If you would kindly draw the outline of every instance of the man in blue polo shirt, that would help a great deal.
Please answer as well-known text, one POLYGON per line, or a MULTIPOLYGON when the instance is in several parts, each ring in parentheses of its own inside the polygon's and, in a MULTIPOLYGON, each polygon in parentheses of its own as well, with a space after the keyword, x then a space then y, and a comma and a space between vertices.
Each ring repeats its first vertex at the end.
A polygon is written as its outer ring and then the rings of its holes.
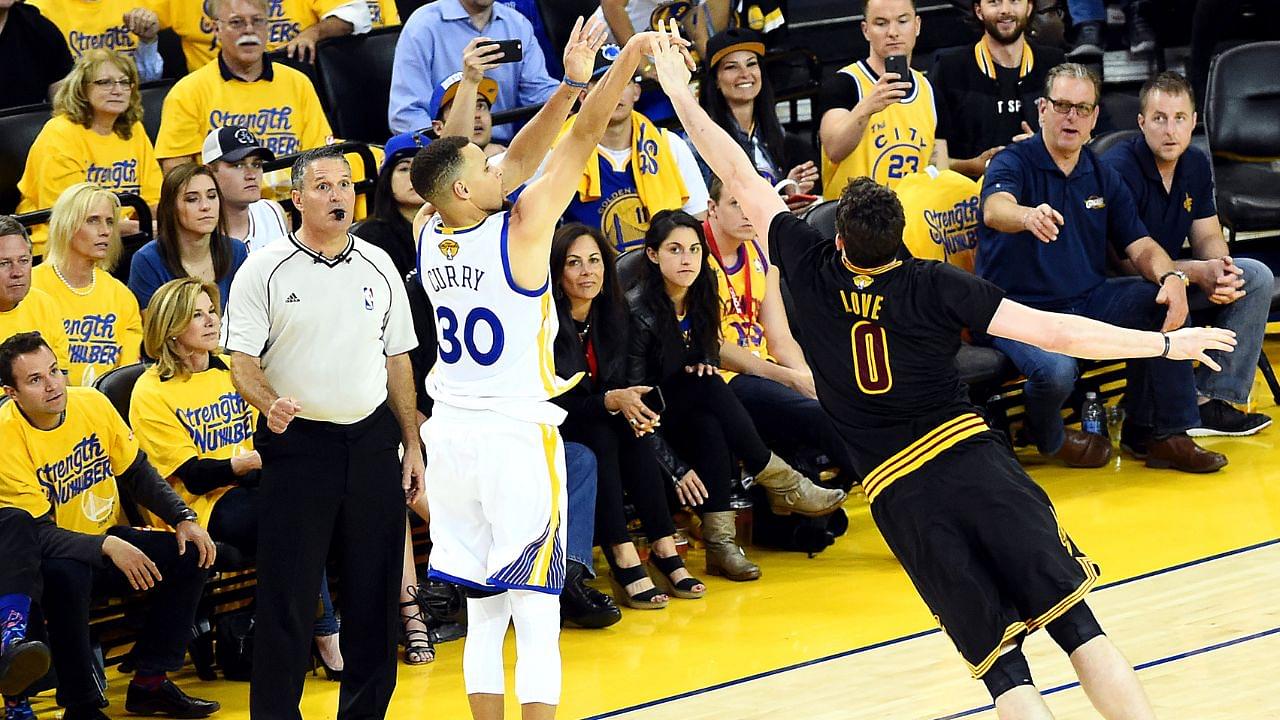
MULTIPOLYGON (((1202 367, 1196 373, 1200 422, 1187 433, 1192 436, 1250 436, 1272 423, 1265 414, 1242 412, 1233 405, 1248 403, 1270 308, 1274 282, 1273 273, 1262 261, 1231 257, 1217 218, 1210 157, 1203 150, 1189 146, 1196 119, 1193 91, 1187 80, 1175 72, 1164 72, 1147 81, 1141 90, 1138 123, 1143 134, 1114 147, 1101 160, 1119 172, 1133 194, 1140 217, 1152 236, 1173 257, 1183 257, 1174 264, 1191 278, 1192 305, 1209 305, 1191 314, 1196 324, 1211 324, 1235 331, 1238 342, 1235 352, 1217 358, 1223 369, 1218 374, 1202 367), (1190 254, 1183 252, 1184 241, 1190 240, 1190 254)), ((1134 274, 1132 265, 1124 262, 1125 271, 1134 274)))
MULTIPOLYGON (((982 194, 976 271, 1005 290, 1009 298, 1040 309, 1081 315, 1135 329, 1170 331, 1183 325, 1187 315, 1186 277, 1140 223, 1130 192, 1116 172, 1101 163, 1085 145, 1095 124, 1100 82, 1094 72, 1079 64, 1065 63, 1049 70, 1038 108, 1041 132, 1000 152, 990 161, 982 194), (1107 247, 1130 260, 1142 277, 1107 278, 1107 247)), ((1153 428, 1149 437, 1125 437, 1127 447, 1151 467, 1170 467, 1191 472, 1211 472, 1227 464, 1224 456, 1200 448, 1185 432, 1199 423, 1192 364, 1160 358, 1128 361, 1126 411, 1136 426, 1153 428)), ((1099 467, 1109 462, 1112 448, 1105 438, 1064 427, 1059 411, 1072 390, 1078 373, 1076 359, 996 337, 991 344, 1006 354, 1027 378, 1025 398, 1028 429, 1042 454, 1057 457, 1072 467, 1099 467)))

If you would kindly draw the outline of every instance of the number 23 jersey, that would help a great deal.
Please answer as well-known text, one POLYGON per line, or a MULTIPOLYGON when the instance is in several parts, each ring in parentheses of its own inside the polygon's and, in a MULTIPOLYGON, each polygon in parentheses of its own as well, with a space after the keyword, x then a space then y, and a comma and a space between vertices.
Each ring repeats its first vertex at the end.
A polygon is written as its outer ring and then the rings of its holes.
POLYGON ((558 319, 551 291, 550 276, 542 288, 530 291, 518 286, 512 274, 508 254, 509 213, 500 212, 469 228, 448 228, 437 214, 421 230, 418 239, 418 267, 420 279, 434 308, 438 347, 437 361, 426 378, 426 389, 434 400, 467 409, 492 409, 525 419, 546 421, 519 410, 522 404, 527 408, 557 396, 575 384, 556 378, 552 348, 558 329, 558 319))

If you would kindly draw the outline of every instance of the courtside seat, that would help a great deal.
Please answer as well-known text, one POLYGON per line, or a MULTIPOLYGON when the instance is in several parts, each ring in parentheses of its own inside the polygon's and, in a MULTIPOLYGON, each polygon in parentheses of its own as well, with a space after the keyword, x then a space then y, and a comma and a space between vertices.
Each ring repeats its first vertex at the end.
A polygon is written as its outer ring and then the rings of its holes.
POLYGON ((639 282, 643 268, 643 263, 647 260, 644 248, 640 247, 622 253, 616 260, 616 266, 619 283, 624 294, 636 287, 639 282))
POLYGON ((1135 129, 1122 130, 1110 132, 1094 137, 1087 146, 1099 157, 1103 155, 1113 147, 1136 136, 1141 134, 1141 130, 1135 129))
POLYGON ((400 26, 375 29, 367 34, 329 39, 318 44, 316 62, 316 89, 336 137, 376 144, 384 144, 391 134, 387 122, 387 112, 395 48, 400 32, 400 26))
POLYGON ((1205 102, 1205 120, 1212 157, 1219 217, 1234 238, 1236 233, 1280 229, 1280 121, 1280 76, 1275 72, 1280 60, 1280 40, 1247 44, 1226 51, 1214 59, 1210 69, 1205 102))
POLYGON ((21 197, 17 187, 25 167, 29 149, 45 124, 51 118, 51 107, 41 104, 8 109, 0 112, 0 214, 13 214, 21 197))

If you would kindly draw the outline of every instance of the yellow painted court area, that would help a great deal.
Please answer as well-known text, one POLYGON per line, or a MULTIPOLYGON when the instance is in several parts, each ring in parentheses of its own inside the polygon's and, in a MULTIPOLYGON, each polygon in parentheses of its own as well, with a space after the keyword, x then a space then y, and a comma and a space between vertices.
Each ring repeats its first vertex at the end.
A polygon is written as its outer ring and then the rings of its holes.
MULTIPOLYGON (((876 532, 861 494, 849 499, 850 533, 819 556, 751 550, 765 573, 759 582, 737 584, 710 577, 705 600, 672 600, 666 611, 624 611, 624 621, 607 630, 563 632, 564 688, 560 718, 994 718, 985 689, 969 675, 876 532)), ((1277 424, 1250 438, 1207 438, 1204 445, 1227 454, 1231 464, 1221 472, 1202 476, 1149 470, 1127 456, 1100 470, 1070 470, 1026 457, 1031 474, 1052 495, 1063 525, 1103 569, 1102 585, 1089 598, 1103 626, 1139 670, 1161 717, 1192 720, 1280 718, 1280 541, 1280 497, 1280 428, 1277 424)), ((440 645, 434 665, 401 668, 390 716, 396 718, 467 718, 461 672, 461 641, 440 645)), ((1037 635, 1026 644, 1032 670, 1059 718, 1097 718, 1070 673, 1070 665, 1047 637, 1037 635)), ((178 678, 188 692, 222 702, 221 720, 246 720, 248 684, 198 681, 188 667, 178 678)), ((338 685, 309 677, 302 714, 310 720, 335 717, 338 685)), ((112 716, 122 716, 126 677, 108 670, 112 716)), ((1280 413, 1259 377, 1254 394, 1256 409, 1280 419, 1280 413)), ((46 694, 36 705, 37 714, 53 718, 59 712, 46 694)), ((508 637, 508 686, 513 687, 514 642, 508 637)), ((691 551, 691 570, 701 571, 701 551, 691 551)), ((1272 357, 1280 357, 1280 342, 1266 345, 1272 357)), ((507 717, 520 717, 512 697, 507 717)))

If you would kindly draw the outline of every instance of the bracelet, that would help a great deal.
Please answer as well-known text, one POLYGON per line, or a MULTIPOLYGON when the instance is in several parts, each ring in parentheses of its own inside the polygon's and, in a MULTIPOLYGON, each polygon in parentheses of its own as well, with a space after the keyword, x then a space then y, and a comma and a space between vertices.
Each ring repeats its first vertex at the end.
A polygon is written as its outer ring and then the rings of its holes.
POLYGON ((575 81, 565 75, 562 81, 566 86, 581 90, 588 88, 588 83, 575 81))
POLYGON ((1167 333, 1161 331, 1161 335, 1164 341, 1164 347, 1162 352, 1159 357, 1163 358, 1167 358, 1171 348, 1171 342, 1169 337, 1167 333))

